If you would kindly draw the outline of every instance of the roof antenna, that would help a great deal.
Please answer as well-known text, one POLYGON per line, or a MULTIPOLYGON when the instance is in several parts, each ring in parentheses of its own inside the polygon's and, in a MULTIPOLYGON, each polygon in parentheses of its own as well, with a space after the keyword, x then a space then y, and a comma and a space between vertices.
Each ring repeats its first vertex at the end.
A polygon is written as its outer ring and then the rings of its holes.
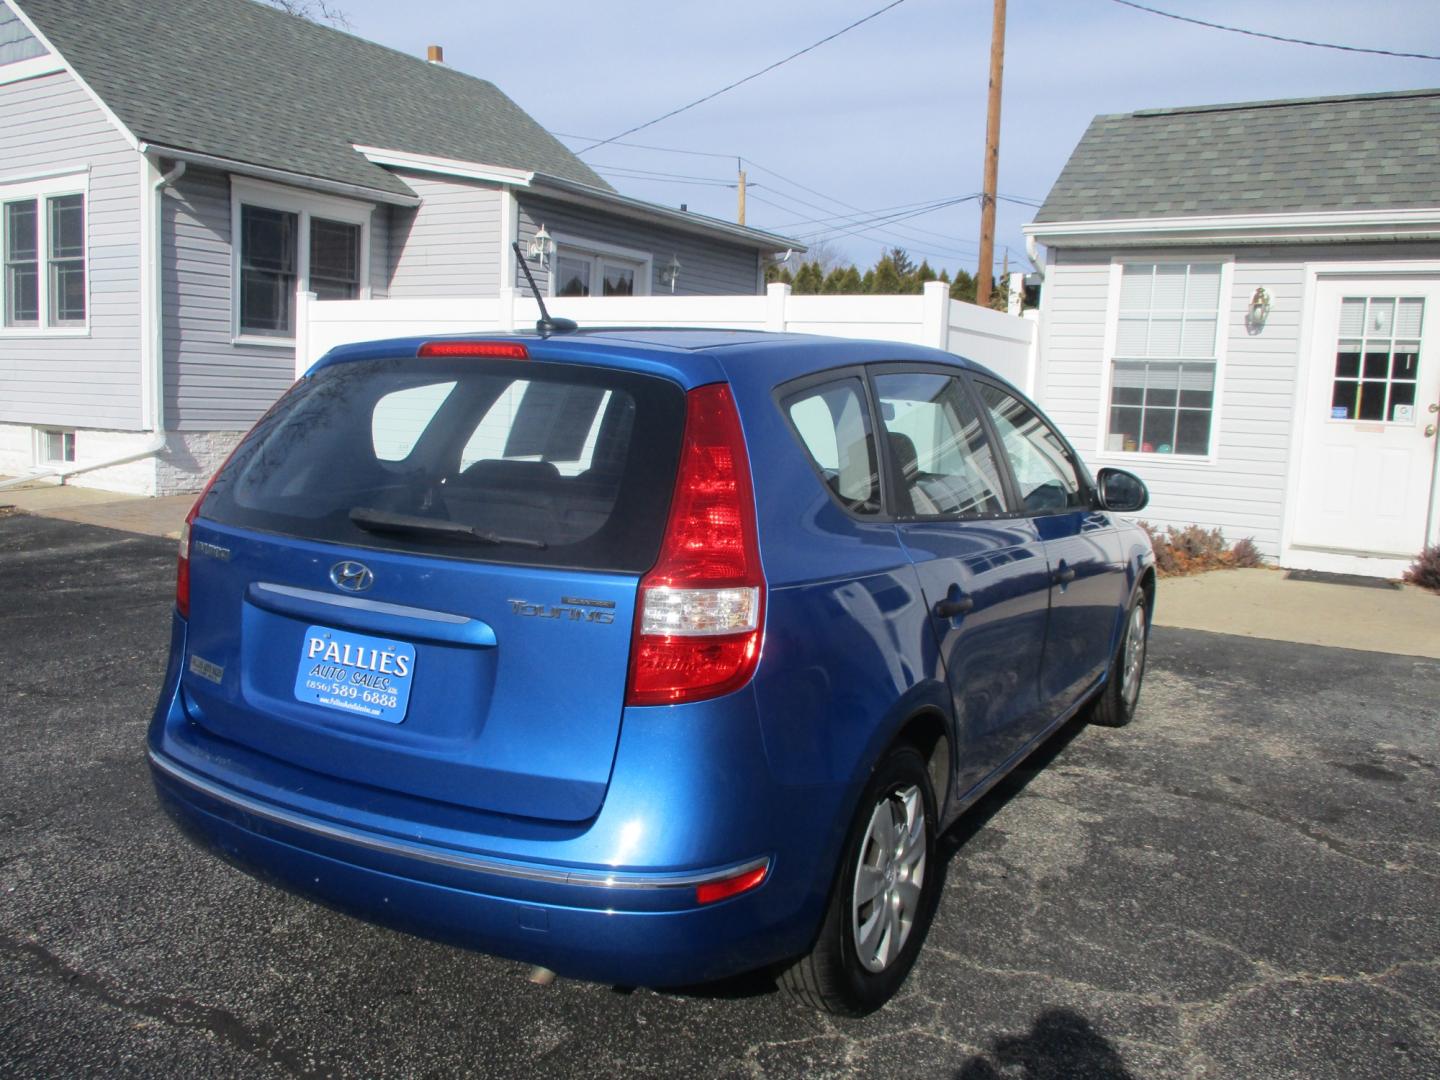
POLYGON ((579 325, 573 320, 565 318, 557 318, 550 316, 523 255, 519 241, 513 241, 511 245, 520 267, 539 306, 541 317, 536 324, 536 332, 543 338, 547 338, 552 334, 575 332, 579 325))

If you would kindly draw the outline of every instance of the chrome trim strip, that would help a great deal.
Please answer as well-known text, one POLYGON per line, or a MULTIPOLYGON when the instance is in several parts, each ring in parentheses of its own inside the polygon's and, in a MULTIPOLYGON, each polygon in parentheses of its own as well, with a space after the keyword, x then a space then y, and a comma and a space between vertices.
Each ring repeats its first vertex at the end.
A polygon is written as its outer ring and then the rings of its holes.
POLYGON ((255 582, 252 587, 257 591, 338 607, 450 624, 462 625, 474 621, 465 616, 355 597, 332 594, 295 587, 259 582, 255 582))
POLYGON ((276 823, 384 854, 420 860, 449 868, 549 884, 612 889, 679 889, 737 876, 769 864, 764 856, 716 870, 670 875, 576 870, 503 861, 481 856, 443 850, 339 826, 270 806, 226 789, 157 754, 153 749, 147 751, 151 765, 167 776, 235 809, 276 823))

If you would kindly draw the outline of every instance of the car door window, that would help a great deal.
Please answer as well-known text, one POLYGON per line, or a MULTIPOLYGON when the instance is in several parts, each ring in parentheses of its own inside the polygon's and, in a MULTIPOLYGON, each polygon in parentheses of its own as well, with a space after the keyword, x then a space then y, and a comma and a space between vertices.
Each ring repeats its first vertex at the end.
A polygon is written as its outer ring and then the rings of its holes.
POLYGON ((990 383, 977 380, 976 384, 1009 461, 1025 512, 1033 514, 1056 513, 1083 507, 1086 503, 1085 489, 1078 470, 1066 445, 1056 432, 1028 405, 990 383))
POLYGON ((787 398, 783 406, 799 438, 826 484, 844 507, 857 514, 871 515, 880 513, 879 483, 874 442, 861 379, 850 377, 808 388, 787 398))
POLYGON ((1003 487, 984 428, 963 384, 956 377, 927 372, 900 372, 876 375, 875 385, 893 464, 897 471, 896 483, 916 516, 974 517, 1004 512, 1003 487))

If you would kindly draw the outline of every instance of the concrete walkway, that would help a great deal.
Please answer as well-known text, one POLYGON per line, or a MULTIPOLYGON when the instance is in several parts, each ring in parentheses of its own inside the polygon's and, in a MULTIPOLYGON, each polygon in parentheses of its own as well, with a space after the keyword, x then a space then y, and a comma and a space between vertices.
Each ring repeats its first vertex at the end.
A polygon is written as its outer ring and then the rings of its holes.
POLYGON ((1244 636, 1393 654, 1440 658, 1440 597, 1416 587, 1384 588, 1289 580, 1282 569, 1220 570, 1191 577, 1161 579, 1157 592, 1155 624, 1244 636))
MULTIPOLYGON (((1282 569, 1222 570, 1185 578, 1163 578, 1157 592, 1156 624, 1257 638, 1440 659, 1440 597, 1414 587, 1376 588, 1289 580, 1282 569)), ((8 505, 27 513, 158 536, 177 537, 194 495, 150 498, 42 483, 0 491, 0 509, 8 505)))
POLYGON ((6 507, 33 514, 149 535, 178 538, 185 517, 197 496, 191 494, 154 498, 116 493, 37 480, 32 484, 0 491, 0 513, 6 507))

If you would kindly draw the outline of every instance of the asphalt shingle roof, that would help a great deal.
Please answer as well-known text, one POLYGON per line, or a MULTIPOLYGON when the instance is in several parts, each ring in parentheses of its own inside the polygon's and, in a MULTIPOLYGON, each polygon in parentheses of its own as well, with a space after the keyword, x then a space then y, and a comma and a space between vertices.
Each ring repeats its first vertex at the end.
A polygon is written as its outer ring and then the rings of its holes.
POLYGON ((248 0, 13 0, 130 130, 142 141, 400 194, 409 190, 386 170, 367 161, 351 147, 357 144, 540 172, 611 191, 610 186, 492 84, 248 0))
POLYGON ((1036 223, 1187 216, 1440 207, 1440 89, 1394 93, 1247 103, 1097 116, 1073 152, 1035 219, 1036 223))

